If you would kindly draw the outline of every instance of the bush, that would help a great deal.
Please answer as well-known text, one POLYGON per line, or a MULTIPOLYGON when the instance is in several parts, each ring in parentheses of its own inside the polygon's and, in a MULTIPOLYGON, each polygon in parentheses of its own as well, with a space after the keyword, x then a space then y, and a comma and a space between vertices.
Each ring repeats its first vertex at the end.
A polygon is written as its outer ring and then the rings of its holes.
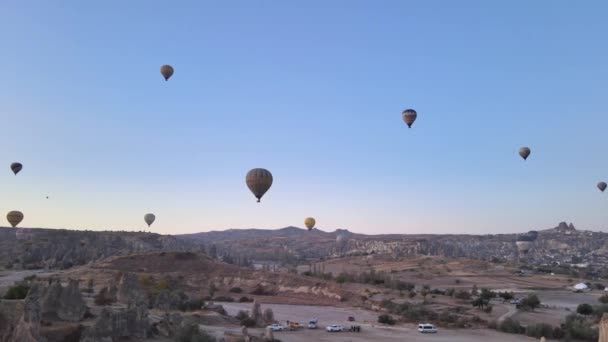
POLYGON ((232 293, 241 293, 244 291, 239 287, 232 287, 229 291, 232 293))
POLYGON ((179 305, 179 309, 182 311, 193 311, 200 310, 205 304, 203 300, 201 299, 189 299, 179 305))
POLYGON ((498 295, 501 298, 506 301, 508 301, 514 299, 514 295, 513 292, 508 292, 504 291, 506 292, 499 292, 498 295))
POLYGON ((410 298, 414 298, 416 296, 416 292, 412 291, 408 293, 408 297, 410 298))
POLYGON ((584 317, 575 314, 571 314, 566 317, 565 323, 563 328, 565 332, 565 337, 568 339, 578 339, 586 341, 597 341, 599 336, 597 328, 594 328, 592 323, 584 317))
POLYGON ((232 297, 224 296, 217 296, 213 298, 213 301, 224 302, 234 302, 234 299, 232 297))
POLYGON ((600 302, 604 304, 608 304, 608 294, 606 294, 602 296, 597 300, 600 302))
POLYGON ((471 298, 471 294, 467 291, 459 290, 461 291, 456 292, 454 296, 455 298, 464 300, 468 300, 471 298))
POLYGON ((240 310, 235 317, 237 319, 240 321, 244 320, 244 319, 249 317, 249 316, 248 312, 244 310, 240 310))
POLYGON ((392 318, 392 316, 385 314, 378 316, 378 322, 383 324, 394 325, 396 322, 394 318, 392 318))
POLYGON ((510 318, 508 318, 501 322, 499 326, 499 330, 506 333, 519 334, 523 333, 526 331, 525 330, 518 321, 510 318))
POLYGON ((250 317, 246 317, 240 321, 240 324, 247 327, 255 327, 256 325, 256 321, 250 317))
POLYGON ((578 306, 576 312, 582 315, 589 315, 593 314, 594 310, 592 306, 588 304, 581 304, 579 305, 578 306))
POLYGON ((559 340, 563 339, 565 336, 565 332, 560 328, 562 327, 556 327, 553 329, 552 336, 553 338, 559 340))
POLYGON ((255 300, 246 296, 243 296, 239 298, 239 302, 241 303, 248 302, 252 302, 255 300))
POLYGON ((526 331, 526 335, 538 339, 542 337, 549 338, 549 339, 554 338, 553 335, 554 329, 551 325, 544 323, 538 323, 540 324, 529 325, 527 326, 526 331))
POLYGON ((216 338, 199 329, 198 325, 192 324, 188 324, 179 330, 176 335, 175 341, 180 342, 216 342, 216 338))
POLYGON ((447 289, 445 294, 448 296, 452 297, 454 295, 455 291, 456 290, 452 288, 448 288, 450 289, 447 289))
POLYGON ((10 288, 9 289, 4 296, 4 299, 11 300, 13 300, 24 299, 27 295, 29 291, 29 287, 24 285, 17 285, 10 288))

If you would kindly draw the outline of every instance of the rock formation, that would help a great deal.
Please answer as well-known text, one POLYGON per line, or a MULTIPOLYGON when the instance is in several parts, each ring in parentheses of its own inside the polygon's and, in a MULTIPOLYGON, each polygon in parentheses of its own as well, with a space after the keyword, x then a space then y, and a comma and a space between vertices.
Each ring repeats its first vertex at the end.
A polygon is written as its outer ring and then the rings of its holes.
POLYGON ((604 313, 599 324, 599 338, 598 342, 608 342, 608 314, 604 313))
POLYGON ((121 278, 118 286, 117 297, 118 301, 123 304, 132 305, 147 304, 147 297, 141 288, 139 282, 137 275, 133 273, 125 273, 121 278))
POLYGON ((41 309, 40 304, 41 298, 43 294, 43 290, 40 285, 36 283, 32 285, 24 302, 24 312, 14 330, 11 341, 28 342, 40 342, 47 341, 40 334, 41 309))
POLYGON ((125 338, 147 338, 150 327, 149 325, 148 310, 144 304, 134 305, 126 309, 119 309, 115 311, 106 307, 102 311, 94 325, 86 330, 83 334, 82 342, 109 342, 125 338))
POLYGON ((87 310, 86 304, 80 292, 78 282, 75 280, 69 280, 68 284, 64 289, 58 281, 53 281, 44 293, 41 299, 41 309, 42 317, 46 319, 56 319, 73 322, 77 322, 82 320, 87 310))

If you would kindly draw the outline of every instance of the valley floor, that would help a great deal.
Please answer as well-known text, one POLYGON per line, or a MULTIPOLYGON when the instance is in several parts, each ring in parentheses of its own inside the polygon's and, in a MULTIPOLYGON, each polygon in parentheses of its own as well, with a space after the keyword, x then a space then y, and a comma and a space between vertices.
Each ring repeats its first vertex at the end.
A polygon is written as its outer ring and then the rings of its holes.
MULTIPOLYGON (((275 332, 275 337, 285 342, 323 341, 349 341, 353 342, 374 341, 448 341, 452 342, 511 341, 532 341, 536 340, 520 335, 510 335, 487 329, 440 329, 438 334, 422 334, 418 332, 415 325, 409 324, 391 327, 382 325, 376 323, 378 313, 371 311, 355 308, 340 308, 323 306, 262 304, 262 309, 271 308, 277 321, 284 325, 287 320, 298 322, 306 324, 312 318, 318 318, 320 327, 316 329, 302 329, 298 331, 275 332), (325 331, 325 327, 332 324, 339 324, 346 328, 353 324, 361 325, 361 333, 348 332, 330 333, 325 331), (349 316, 354 316, 357 322, 347 322, 349 316)), ((230 315, 236 315, 239 310, 249 310, 252 305, 245 303, 221 303, 230 315)), ((213 326, 202 326, 202 328, 221 337, 226 330, 240 331, 240 328, 232 328, 213 326)), ((251 335, 262 335, 263 329, 248 329, 251 335)))

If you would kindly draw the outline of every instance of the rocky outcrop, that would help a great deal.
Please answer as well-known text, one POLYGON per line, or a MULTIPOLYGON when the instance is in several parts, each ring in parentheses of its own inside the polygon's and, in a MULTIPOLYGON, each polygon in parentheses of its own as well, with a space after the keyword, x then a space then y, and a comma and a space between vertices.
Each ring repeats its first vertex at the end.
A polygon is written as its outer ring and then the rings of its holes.
POLYGON ((139 280, 136 274, 132 273, 125 273, 121 278, 118 287, 117 296, 117 300, 121 303, 129 305, 134 305, 147 304, 147 297, 139 284, 139 280))
POLYGON ((20 320, 23 315, 24 309, 24 301, 20 300, 0 300, 0 342, 7 342, 12 341, 12 337, 15 329, 20 320))
POLYGON ((21 231, 13 228, 1 228, 0 233, 0 265, 18 265, 24 268, 68 268, 74 265, 84 265, 110 256, 138 252, 162 250, 179 250, 181 246, 173 236, 165 236, 157 234, 138 232, 102 232, 48 229, 27 229, 27 234, 23 235, 23 228, 21 231))
POLYGON ((87 310, 86 304, 80 292, 78 282, 75 280, 69 280, 68 286, 64 287, 57 281, 52 282, 45 292, 41 299, 41 309, 42 317, 46 319, 56 319, 73 322, 78 322, 83 319, 87 310))
POLYGON ((604 313, 599 324, 599 338, 598 342, 608 342, 608 314, 604 313))
POLYGON ((30 289, 27 296, 24 301, 24 311, 13 332, 11 341, 30 342, 44 342, 47 340, 41 336, 40 333, 41 309, 40 304, 43 294, 43 290, 40 285, 35 283, 30 289))
POLYGON ((175 291, 164 290, 159 292, 154 301, 154 307, 163 310, 175 310, 179 309, 182 304, 187 300, 187 296, 183 292, 175 291))
POLYGON ((82 342, 109 342, 125 338, 148 338, 150 327, 148 315, 148 308, 142 304, 132 306, 126 309, 119 309, 115 310, 105 307, 99 316, 94 325, 83 332, 82 342))

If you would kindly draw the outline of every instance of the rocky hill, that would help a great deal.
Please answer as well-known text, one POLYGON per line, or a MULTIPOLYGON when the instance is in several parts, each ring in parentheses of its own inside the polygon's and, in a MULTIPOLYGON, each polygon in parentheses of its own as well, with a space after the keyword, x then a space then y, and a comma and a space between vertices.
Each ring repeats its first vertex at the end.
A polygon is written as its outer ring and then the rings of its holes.
POLYGON ((455 258, 460 257, 494 261, 523 262, 538 265, 551 265, 574 264, 583 267, 608 266, 608 233, 577 230, 574 225, 563 222, 554 228, 518 234, 472 235, 368 235, 351 233, 347 230, 337 230, 333 232, 326 232, 316 229, 312 231, 291 227, 275 230, 251 229, 216 231, 174 236, 149 233, 108 231, 101 232, 48 229, 26 229, 0 228, 0 268, 68 268, 74 265, 83 265, 117 255, 127 255, 138 252, 155 251, 204 251, 212 257, 239 264, 241 260, 287 264, 298 264, 316 260, 349 255, 387 254, 396 258, 423 255, 455 258))
POLYGON ((518 234, 472 235, 372 235, 354 234, 344 230, 325 232, 316 229, 310 232, 304 229, 292 227, 275 230, 232 230, 184 235, 177 236, 178 240, 203 245, 219 257, 226 255, 233 257, 282 262, 296 262, 349 255, 388 254, 399 257, 426 255, 456 258, 461 257, 486 260, 521 262, 539 265, 568 264, 599 266, 608 264, 608 233, 577 230, 572 223, 561 222, 558 226, 549 229, 518 234), (517 244, 518 241, 526 241, 526 244, 517 244))
POLYGON ((114 255, 126 255, 137 252, 156 250, 179 250, 182 245, 172 236, 138 232, 114 231, 84 231, 57 229, 0 228, 0 267, 7 268, 14 268, 35 269, 39 268, 56 269, 67 268, 77 265, 82 265, 114 255))

